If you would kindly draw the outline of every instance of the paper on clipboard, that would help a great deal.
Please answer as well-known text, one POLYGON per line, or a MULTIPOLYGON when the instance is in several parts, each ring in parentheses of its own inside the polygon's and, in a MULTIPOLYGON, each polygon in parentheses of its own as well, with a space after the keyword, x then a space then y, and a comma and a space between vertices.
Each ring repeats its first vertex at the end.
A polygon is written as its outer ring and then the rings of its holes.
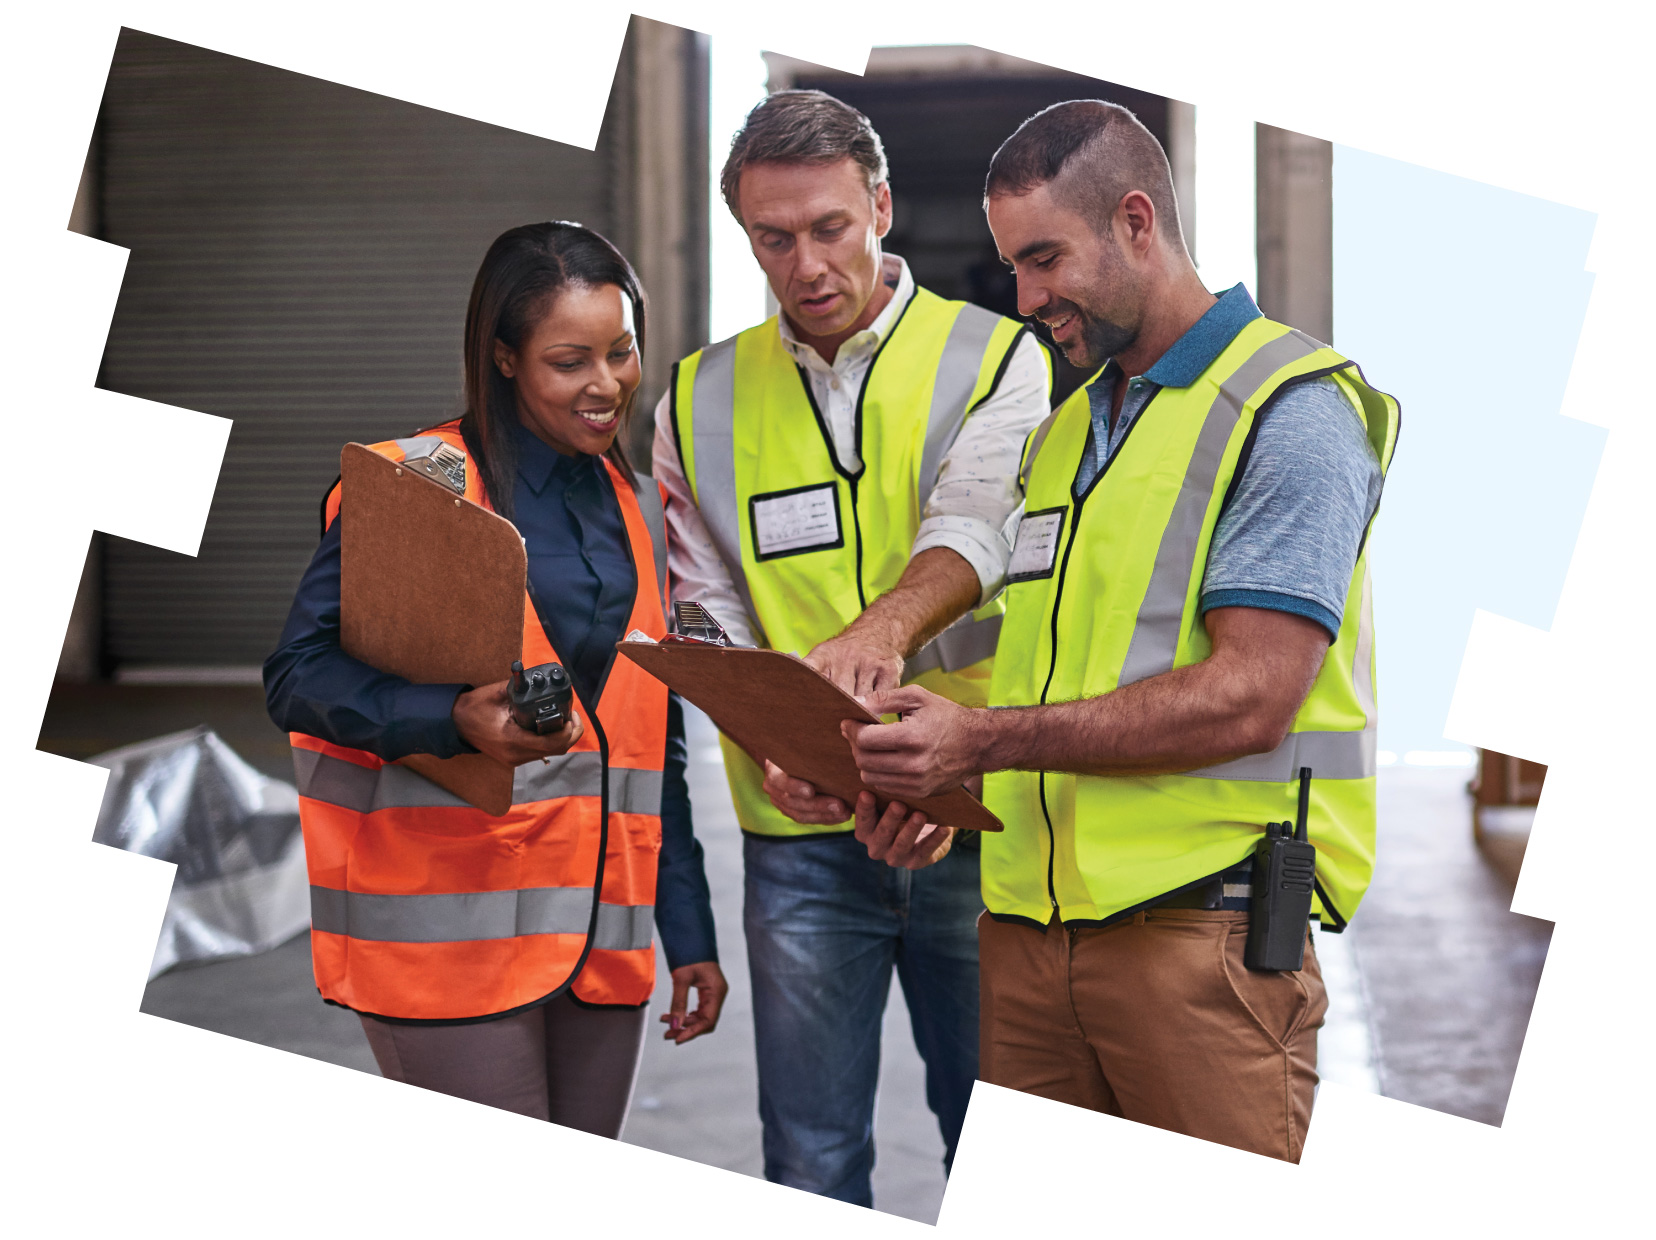
MULTIPOLYGON (((877 724, 877 717, 798 658, 778 651, 671 640, 661 643, 634 640, 617 643, 617 650, 701 709, 759 764, 768 759, 786 771, 853 805, 859 792, 866 790, 839 725, 846 718, 877 724)), ((981 831, 1001 831, 1002 822, 963 788, 909 804, 942 825, 981 831)), ((881 809, 892 799, 875 792, 881 809)))

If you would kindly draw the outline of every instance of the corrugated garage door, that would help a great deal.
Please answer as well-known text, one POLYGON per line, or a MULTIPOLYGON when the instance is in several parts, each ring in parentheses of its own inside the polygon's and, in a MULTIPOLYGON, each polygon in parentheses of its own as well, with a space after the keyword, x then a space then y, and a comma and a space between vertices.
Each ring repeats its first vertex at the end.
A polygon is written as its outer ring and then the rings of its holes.
MULTIPOLYGON (((461 333, 469 286, 488 241, 509 226, 550 218, 573 218, 611 232, 614 150, 601 145, 597 154, 127 30, 114 58, 102 122, 100 235, 132 252, 104 360, 103 387, 234 419, 234 426, 199 559, 110 538, 105 559, 105 662, 114 666, 256 664, 271 650, 318 534, 318 500, 336 473, 341 444, 398 436, 458 413, 461 333)), ((140 454, 167 486, 165 444, 140 454)))

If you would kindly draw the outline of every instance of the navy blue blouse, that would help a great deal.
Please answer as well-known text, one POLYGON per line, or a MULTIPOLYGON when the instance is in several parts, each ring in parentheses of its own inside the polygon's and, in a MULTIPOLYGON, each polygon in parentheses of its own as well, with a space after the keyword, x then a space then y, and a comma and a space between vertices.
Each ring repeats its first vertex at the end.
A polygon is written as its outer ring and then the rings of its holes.
POLYGON ((583 702, 595 702, 614 655, 614 646, 624 635, 635 597, 636 579, 622 513, 600 458, 586 455, 564 456, 520 427, 514 521, 527 546, 529 585, 553 646, 583 702))
MULTIPOLYGON (((630 616, 637 581, 620 506, 606 470, 597 456, 563 456, 520 426, 513 520, 526 544, 530 592, 550 640, 584 703, 596 701, 630 616)), ((276 726, 370 752, 390 762, 415 752, 447 757, 474 751, 457 733, 451 714, 455 698, 471 685, 418 685, 374 669, 344 653, 339 646, 340 528, 337 521, 328 529, 303 576, 277 649, 263 664, 268 710, 276 726)), ((694 836, 685 769, 687 760, 682 705, 670 696, 661 814, 662 832, 655 918, 669 967, 717 959, 715 932, 701 846, 694 836)))

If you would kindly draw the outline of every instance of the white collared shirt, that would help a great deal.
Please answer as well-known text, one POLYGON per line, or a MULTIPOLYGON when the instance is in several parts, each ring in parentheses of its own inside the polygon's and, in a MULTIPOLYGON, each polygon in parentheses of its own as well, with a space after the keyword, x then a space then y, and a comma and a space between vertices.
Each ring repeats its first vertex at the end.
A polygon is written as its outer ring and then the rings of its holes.
POLYGON ((895 278, 894 294, 869 326, 841 343, 832 364, 826 362, 814 347, 800 340, 786 315, 778 315, 780 337, 786 349, 805 373, 817 404, 826 421, 840 465, 850 473, 860 469, 861 462, 856 453, 855 414, 861 386, 879 346, 915 293, 915 284, 905 262, 895 256, 886 256, 884 276, 888 284, 895 278))
MULTIPOLYGON (((979 576, 982 603, 1000 591, 1012 549, 1003 529, 1019 501, 1016 474, 1024 440, 1048 413, 1047 363, 1033 334, 1019 339, 996 392, 967 418, 941 464, 910 554, 945 546, 963 557, 979 576)), ((657 407, 652 472, 668 491, 666 512, 673 600, 702 602, 739 644, 756 644, 743 602, 702 520, 681 469, 670 414, 670 396, 663 396, 657 407)), ((916 291, 912 275, 903 259, 885 255, 885 278, 897 282, 892 299, 869 326, 841 343, 832 365, 796 336, 785 315, 778 315, 781 340, 807 376, 841 465, 850 472, 859 468, 855 431, 856 403, 872 357, 916 291)))

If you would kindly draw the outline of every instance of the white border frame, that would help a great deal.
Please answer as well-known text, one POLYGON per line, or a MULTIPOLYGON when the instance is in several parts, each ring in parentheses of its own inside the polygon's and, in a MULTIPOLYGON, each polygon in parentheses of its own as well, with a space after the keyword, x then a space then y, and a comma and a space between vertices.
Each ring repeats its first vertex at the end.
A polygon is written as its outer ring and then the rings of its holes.
MULTIPOLYGON (((1296 1168, 987 1086, 976 1093, 939 1228, 947 1234, 1082 1233, 1203 1225, 1234 1234, 1583 1234, 1615 1224, 1648 1172, 1642 1121, 1652 1104, 1646 968, 1634 936, 1642 879, 1656 870, 1643 781, 1651 745, 1651 662, 1642 651, 1649 560, 1644 470, 1654 430, 1636 375, 1652 332, 1645 11, 1608 3, 1497 8, 1454 0, 1302 5, 1289 11, 1197 0, 1172 7, 932 5, 907 0, 823 8, 660 0, 644 14, 857 72, 871 43, 972 42, 1599 212, 1594 292, 1563 411, 1612 431, 1551 633, 1480 618, 1454 707, 1455 739, 1546 758, 1552 767, 1515 908, 1558 924, 1502 1130, 1330 1086, 1322 1091, 1303 1164, 1296 1168)), ((89 843, 104 773, 33 749, 91 528, 194 553, 229 429, 223 420, 94 390, 92 382, 126 256, 64 229, 120 24, 589 147, 595 138, 628 9, 602 0, 504 10, 346 2, 267 6, 90 0, 10 9, 7 18, 4 370, 12 425, 7 630, 21 708, 0 715, 7 808, 9 1212, 29 1233, 71 1234, 157 1224, 180 1234, 334 1232, 360 1226, 421 1236, 506 1227, 809 1235, 919 1227, 685 1161, 496 1112, 139 1014, 136 1009, 172 875, 165 865, 89 843), (167 463, 159 478, 126 467, 121 452, 142 445, 167 463)), ((1421 346, 1452 348, 1425 320, 1421 346)))

